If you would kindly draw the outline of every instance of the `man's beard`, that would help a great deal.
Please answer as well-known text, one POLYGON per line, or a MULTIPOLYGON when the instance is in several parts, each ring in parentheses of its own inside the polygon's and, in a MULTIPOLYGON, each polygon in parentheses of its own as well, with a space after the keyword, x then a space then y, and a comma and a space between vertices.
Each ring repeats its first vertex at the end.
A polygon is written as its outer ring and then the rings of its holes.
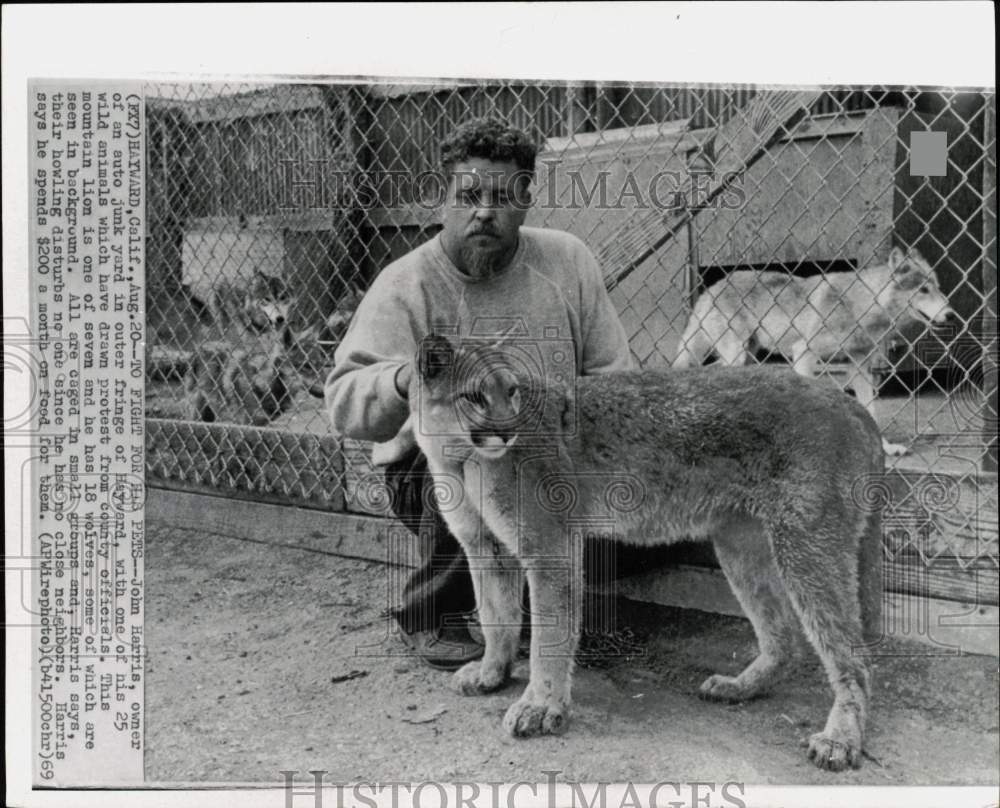
POLYGON ((467 274, 476 277, 490 277, 505 267, 505 260, 508 256, 508 249, 484 249, 473 244, 466 242, 460 248, 461 258, 467 274))

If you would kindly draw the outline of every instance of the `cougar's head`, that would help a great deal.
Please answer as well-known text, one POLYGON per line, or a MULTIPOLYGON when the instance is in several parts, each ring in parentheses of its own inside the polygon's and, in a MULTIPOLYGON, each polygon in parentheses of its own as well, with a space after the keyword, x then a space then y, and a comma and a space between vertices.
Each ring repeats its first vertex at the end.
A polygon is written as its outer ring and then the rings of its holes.
POLYGON ((417 369, 410 392, 411 405, 421 434, 471 446, 476 453, 487 459, 499 459, 516 443, 522 414, 524 380, 519 377, 503 352, 495 346, 477 345, 456 346, 443 336, 431 335, 422 340, 417 357, 417 369))

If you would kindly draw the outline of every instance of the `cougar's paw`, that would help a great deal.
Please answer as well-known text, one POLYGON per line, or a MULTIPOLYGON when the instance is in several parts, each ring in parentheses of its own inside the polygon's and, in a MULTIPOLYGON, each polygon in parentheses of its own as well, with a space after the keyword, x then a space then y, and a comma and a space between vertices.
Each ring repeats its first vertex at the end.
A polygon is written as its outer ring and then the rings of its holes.
POLYGON ((755 695, 739 683, 736 677, 732 677, 719 674, 711 676, 702 683, 699 689, 699 696, 706 700, 736 702, 747 700, 755 695))
POLYGON ((456 688, 461 694, 469 696, 490 693, 502 687, 507 680, 509 672, 508 667, 485 665, 480 659, 468 663, 455 672, 453 681, 456 688))
POLYGON ((861 745, 846 738, 836 738, 824 732, 812 734, 808 743, 808 758, 819 768, 835 772, 842 771, 849 767, 857 769, 861 767, 861 745))
POLYGON ((890 456, 897 457, 909 454, 909 449, 903 445, 890 442, 883 438, 882 442, 884 453, 890 456))
POLYGON ((556 735, 564 733, 568 727, 569 719, 567 707, 554 703, 533 700, 526 694, 508 709, 503 722, 504 729, 514 737, 523 738, 547 734, 556 735))

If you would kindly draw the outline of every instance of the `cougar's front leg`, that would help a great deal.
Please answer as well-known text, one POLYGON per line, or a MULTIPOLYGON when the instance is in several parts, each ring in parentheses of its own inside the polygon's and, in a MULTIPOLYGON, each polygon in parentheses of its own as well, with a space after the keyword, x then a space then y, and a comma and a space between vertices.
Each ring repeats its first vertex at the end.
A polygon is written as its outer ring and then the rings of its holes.
POLYGON ((519 700, 508 709, 504 721, 505 730, 516 737, 527 737, 544 734, 560 734, 567 729, 571 699, 571 675, 582 622, 583 594, 583 575, 581 554, 574 551, 572 559, 532 559, 522 559, 527 572, 531 602, 531 623, 530 676, 528 686, 519 700))
POLYGON ((491 692, 501 687, 507 680, 518 650, 522 619, 521 600, 524 576, 520 564, 503 545, 495 540, 484 527, 481 540, 473 542, 462 541, 467 557, 475 591, 479 619, 485 641, 485 651, 482 659, 468 663, 455 673, 455 686, 464 695, 474 695, 491 692))

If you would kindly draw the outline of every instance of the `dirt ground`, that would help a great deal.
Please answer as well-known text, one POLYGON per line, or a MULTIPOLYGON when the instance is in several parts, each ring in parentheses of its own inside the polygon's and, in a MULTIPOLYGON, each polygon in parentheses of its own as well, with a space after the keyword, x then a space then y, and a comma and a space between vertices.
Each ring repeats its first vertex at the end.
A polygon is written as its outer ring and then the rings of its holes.
POLYGON ((609 656, 575 674, 573 720, 566 736, 516 741, 502 733, 501 717, 526 683, 525 662, 515 669, 515 680, 499 694, 478 698, 459 697, 450 687, 449 674, 431 670, 405 654, 383 616, 391 568, 370 562, 181 529, 153 521, 147 524, 147 575, 146 782, 282 782, 280 770, 326 770, 326 781, 544 781, 549 770, 565 781, 737 781, 759 784, 919 785, 990 784, 998 782, 998 673, 995 657, 928 657, 923 646, 896 646, 899 655, 878 659, 866 762, 861 770, 835 774, 818 771, 806 759, 801 740, 823 726, 831 695, 818 663, 805 664, 771 696, 738 706, 707 703, 696 698, 698 684, 712 672, 737 672, 754 654, 753 630, 745 620, 615 600, 618 622, 635 636, 627 656, 609 656))

